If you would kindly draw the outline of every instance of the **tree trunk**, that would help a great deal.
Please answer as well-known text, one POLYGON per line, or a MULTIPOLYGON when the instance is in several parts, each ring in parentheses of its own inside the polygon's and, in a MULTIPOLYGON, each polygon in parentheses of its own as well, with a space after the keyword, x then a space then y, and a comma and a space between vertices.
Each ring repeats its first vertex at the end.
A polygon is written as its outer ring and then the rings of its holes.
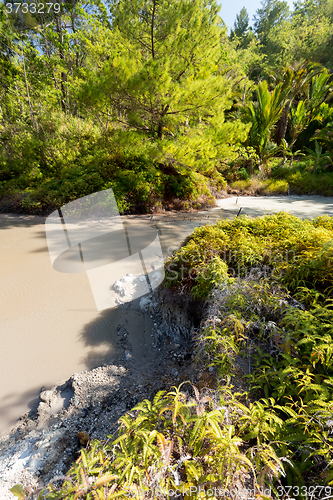
POLYGON ((252 177, 253 173, 253 158, 251 158, 249 162, 249 173, 252 177))
POLYGON ((159 139, 162 139, 163 134, 164 118, 169 108, 169 104, 166 104, 163 108, 163 104, 162 106, 162 110, 160 114, 157 131, 157 135, 159 139))
POLYGON ((67 109, 67 94, 66 89, 67 75, 65 72, 61 72, 61 86, 62 100, 61 98, 62 104, 62 109, 65 113, 67 109))
POLYGON ((154 0, 153 3, 153 9, 151 23, 151 43, 152 57, 154 60, 155 56, 154 37, 154 30, 155 18, 156 0, 154 0))
POLYGON ((25 60, 24 56, 23 47, 21 47, 23 64, 24 74, 24 76, 26 88, 27 97, 29 106, 30 116, 33 129, 37 128, 35 126, 35 125, 32 108, 29 91, 28 83, 26 73, 25 60))
MULTIPOLYGON (((46 51, 47 58, 48 64, 52 74, 52 76, 57 94, 58 96, 58 86, 54 71, 50 60, 50 53, 49 44, 47 38, 45 34, 45 30, 43 20, 43 18, 41 18, 41 23, 44 40, 46 51)), ((61 102, 59 99, 59 95, 58 97, 59 104, 61 107, 61 102)))
MULTIPOLYGON (((61 23, 61 19, 58 15, 57 18, 56 27, 59 37, 59 54, 61 62, 63 63, 65 62, 65 58, 63 48, 63 35, 61 23)), ((62 109, 65 113, 67 108, 66 103, 67 99, 66 98, 66 87, 67 75, 63 70, 61 73, 61 83, 60 85, 62 97, 61 98, 61 103, 62 109)))
POLYGON ((278 124, 275 134, 274 141, 279 145, 285 137, 287 129, 288 123, 288 117, 290 109, 290 102, 288 102, 284 108, 283 110, 280 118, 278 124))
POLYGON ((264 169, 263 171, 263 165, 262 167, 260 156, 258 159, 258 168, 261 173, 263 173, 264 169))
POLYGON ((161 122, 158 123, 158 127, 157 134, 159 139, 162 139, 163 133, 163 123, 161 122))

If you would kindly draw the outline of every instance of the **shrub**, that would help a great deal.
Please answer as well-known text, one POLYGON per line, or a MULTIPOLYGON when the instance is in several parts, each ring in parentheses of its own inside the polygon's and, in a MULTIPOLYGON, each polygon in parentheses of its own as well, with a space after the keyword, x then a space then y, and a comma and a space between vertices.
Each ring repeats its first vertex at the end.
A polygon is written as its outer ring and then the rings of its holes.
POLYGON ((296 161, 293 167, 288 166, 282 167, 272 168, 271 178, 267 179, 262 179, 256 176, 244 180, 239 178, 235 181, 235 176, 229 184, 229 189, 247 193, 248 194, 256 195, 293 194, 299 194, 303 195, 308 194, 314 195, 333 196, 333 172, 323 169, 319 169, 315 172, 312 171, 313 167, 313 163, 308 161, 296 161))
POLYGON ((166 159, 162 160, 157 145, 138 133, 113 129, 103 132, 91 122, 68 116, 65 120, 62 114, 54 113, 50 119, 41 117, 40 134, 33 133, 23 125, 18 124, 0 134, 0 140, 5 146, 0 157, 1 172, 0 177, 0 196, 12 194, 21 194, 21 206, 26 209, 59 208, 65 204, 78 198, 103 189, 113 188, 121 212, 132 211, 147 212, 152 207, 167 204, 174 199, 178 199, 189 202, 189 206, 196 203, 200 205, 200 198, 204 198, 207 203, 215 201, 212 193, 227 187, 224 178, 214 167, 204 167, 200 172, 185 166, 177 165, 166 159))
MULTIPOLYGON (((180 389, 185 385, 181 384, 178 388, 173 386, 168 393, 164 391, 158 393, 152 402, 145 400, 120 419, 120 426, 118 436, 109 436, 109 441, 105 443, 95 441, 91 443, 89 451, 81 450, 81 456, 68 473, 70 480, 66 480, 60 491, 50 484, 43 497, 51 499, 62 498, 67 500, 83 497, 88 500, 121 497, 150 498, 158 498, 162 495, 167 496, 170 489, 195 499, 201 498, 199 486, 208 485, 206 489, 217 488, 222 496, 226 488, 232 486, 234 477, 238 479, 238 486, 245 485, 245 480, 258 474, 266 460, 270 461, 265 473, 261 475, 263 479, 271 474, 277 475, 277 468, 283 468, 272 447, 266 444, 242 450, 243 441, 235 427, 226 422, 232 417, 248 409, 239 403, 228 389, 221 393, 215 404, 210 397, 201 395, 193 384, 194 397, 180 389)), ((241 421, 242 435, 247 433, 247 424, 241 421)), ((250 425, 251 417, 246 420, 250 425)))
POLYGON ((205 226, 195 229, 191 236, 186 239, 184 246, 169 259, 166 264, 166 286, 177 286, 181 284, 194 291, 197 297, 207 297, 215 283, 210 267, 220 259, 228 265, 228 273, 229 277, 250 275, 258 267, 266 266, 266 272, 273 276, 295 293, 300 286, 314 286, 320 290, 324 290, 333 285, 333 270, 331 264, 333 248, 331 242, 333 238, 333 232, 331 228, 331 218, 319 218, 312 220, 302 220, 285 212, 261 217, 254 219, 244 216, 230 220, 223 220, 214 225, 205 226))
POLYGON ((266 196, 280 194, 287 194, 289 186, 287 180, 271 179, 264 180, 253 177, 247 179, 234 182, 230 185, 231 190, 236 190, 245 191, 249 194, 257 194, 266 196))

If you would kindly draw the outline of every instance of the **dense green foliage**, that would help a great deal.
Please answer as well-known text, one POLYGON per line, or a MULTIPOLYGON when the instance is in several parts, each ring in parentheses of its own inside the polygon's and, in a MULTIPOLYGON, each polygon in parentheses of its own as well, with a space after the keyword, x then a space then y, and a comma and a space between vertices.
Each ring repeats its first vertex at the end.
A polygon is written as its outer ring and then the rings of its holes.
POLYGON ((332 159, 331 56, 332 6, 329 0, 298 2, 291 13, 286 3, 279 0, 264 0, 251 25, 246 9, 241 10, 228 37, 215 0, 156 0, 131 2, 111 0, 105 5, 97 0, 86 3, 62 3, 59 9, 45 5, 42 13, 25 12, 26 8, 6 2, 0 6, 0 198, 12 196, 24 208, 37 210, 59 206, 78 197, 112 186, 121 211, 148 211, 153 207, 169 206, 176 199, 179 207, 200 206, 213 202, 213 195, 233 181, 246 180, 255 173, 264 182, 272 175, 271 161, 278 160, 283 167, 305 157, 308 167, 289 182, 290 172, 284 172, 291 191, 331 194, 330 189, 321 189, 319 184, 332 185, 332 159))
MULTIPOLYGON (((270 472, 276 474, 276 467, 282 467, 282 463, 276 456, 272 447, 267 445, 248 447, 246 451, 240 450, 255 404, 250 410, 237 400, 230 390, 226 389, 218 404, 208 396, 201 397, 197 388, 193 386, 194 396, 181 390, 183 383, 179 388, 173 387, 169 393, 159 392, 152 402, 145 400, 133 409, 131 413, 121 418, 118 436, 109 436, 109 442, 103 445, 97 441, 93 442, 89 452, 82 450, 80 458, 69 473, 74 480, 66 482, 59 494, 51 485, 46 498, 77 498, 81 495, 88 499, 98 498, 102 499, 119 497, 148 498, 166 497, 168 491, 173 490, 192 498, 200 498, 195 492, 199 485, 207 483, 221 492, 227 491, 232 475, 249 471, 253 473, 259 472, 261 466, 268 463, 270 472), (226 422, 232 416, 238 423, 237 427, 226 422), (239 419, 238 411, 245 415, 239 419)), ((263 400, 257 407, 269 404, 263 400)))
POLYGON ((224 65, 226 54, 220 40, 223 30, 220 25, 215 1, 155 1, 143 12, 145 2, 109 2, 109 19, 102 4, 94 2, 87 5, 63 3, 58 13, 52 7, 50 13, 33 16, 35 25, 23 16, 23 9, 4 15, 11 3, 0 7, 3 16, 12 30, 15 50, 4 52, 10 76, 0 109, 0 139, 2 147, 0 155, 0 196, 19 194, 23 208, 58 207, 69 201, 98 190, 113 187, 121 211, 142 210, 168 203, 174 199, 187 200, 191 203, 212 202, 212 193, 225 188, 225 182, 218 170, 219 163, 235 158, 249 127, 240 120, 225 121, 225 113, 233 104, 235 79, 230 77, 224 65))
POLYGON ((333 231, 332 219, 325 215, 313 220, 302 220, 285 212, 281 213, 253 219, 243 216, 230 220, 222 220, 215 225, 199 227, 186 239, 185 244, 166 264, 167 274, 166 279, 170 286, 177 286, 181 283, 186 284, 195 296, 205 299, 215 284, 221 282, 223 278, 227 281, 236 277, 251 276, 257 266, 260 270, 264 266, 266 274, 280 281, 293 293, 300 287, 314 286, 324 293, 332 294, 333 271, 331 267, 333 231))
MULTIPOLYGON (((307 310, 299 303, 292 301, 285 290, 270 281, 263 279, 259 281, 243 280, 220 292, 215 292, 215 303, 219 308, 218 323, 209 326, 200 334, 200 355, 209 365, 218 365, 221 376, 232 373, 237 365, 237 356, 243 356, 248 363, 248 378, 251 396, 257 399, 254 405, 257 411, 256 418, 249 422, 247 439, 248 443, 272 444, 274 450, 284 465, 284 473, 281 478, 282 485, 293 487, 293 498, 305 499, 311 485, 331 485, 333 477, 331 424, 332 408, 332 377, 333 373, 332 354, 332 302, 319 303, 320 294, 313 288, 299 289, 299 294, 308 304, 307 310), (271 404, 260 408, 260 396, 271 404), (223 300, 218 296, 223 292, 223 300)), ((272 477, 269 483, 273 490, 278 483, 272 477)), ((313 492, 313 498, 323 498, 319 491, 313 492)))
POLYGON ((241 192, 251 195, 256 194, 272 195, 279 194, 297 194, 301 195, 308 194, 317 194, 327 196, 333 196, 333 176, 328 172, 323 171, 313 172, 312 167, 313 163, 296 162, 292 168, 286 167, 281 167, 272 172, 271 178, 266 179, 255 176, 251 178, 242 179, 230 183, 231 191, 235 190, 241 192))
POLYGON ((294 3, 294 8, 291 12, 286 1, 280 0, 263 0, 261 6, 254 17, 254 26, 246 28, 240 21, 246 19, 247 12, 243 11, 236 20, 233 34, 237 34, 237 39, 233 36, 234 47, 241 51, 241 56, 244 57, 251 76, 267 76, 274 70, 304 59, 321 64, 327 68, 332 70, 332 36, 333 8, 331 0, 299 0, 294 3), (249 52, 248 46, 243 44, 244 39, 251 37, 252 43, 249 52), (239 24, 244 29, 239 31, 239 24))
MULTIPOLYGON (((332 297, 333 285, 332 263, 333 220, 325 215, 313 220, 302 220, 285 213, 251 219, 244 217, 222 221, 213 226, 197 228, 167 264, 167 279, 172 287, 187 286, 195 297, 206 297, 215 290, 210 297, 217 315, 213 323, 208 323, 199 334, 197 340, 198 358, 209 366, 217 366, 221 377, 232 374, 236 375, 237 357, 244 355, 249 361, 250 396, 257 398, 264 397, 270 401, 276 420, 271 420, 272 428, 266 435, 259 423, 249 427, 247 438, 250 444, 255 439, 262 443, 275 443, 273 448, 280 459, 288 459, 284 464, 285 476, 282 481, 284 485, 304 487, 311 484, 330 485, 333 479, 331 430, 333 367, 332 328, 333 320, 332 297), (290 293, 300 301, 291 298, 290 293)), ((268 418, 267 408, 262 408, 262 418, 268 418)), ((305 495, 293 495, 303 499, 305 495)))
POLYGON ((69 201, 106 188, 113 188, 118 204, 119 210, 123 212, 132 209, 144 211, 149 207, 161 205, 161 200, 171 197, 197 200, 203 193, 209 203, 213 198, 208 188, 221 189, 226 185, 221 174, 215 168, 208 168, 200 173, 194 169, 171 167, 167 168, 154 157, 156 150, 155 144, 143 144, 136 135, 117 131, 107 134, 102 132, 91 123, 82 123, 78 118, 71 118, 61 123, 59 114, 52 114, 52 122, 43 122, 45 134, 39 141, 30 135, 16 137, 16 141, 11 143, 19 155, 14 161, 9 158, 4 163, 2 174, 3 178, 9 178, 3 184, 3 193, 14 192, 18 188, 25 192, 20 204, 25 208, 61 206, 69 201), (23 151, 28 147, 30 151, 29 163, 26 163, 23 151), (55 139, 52 129, 58 125, 60 129, 55 139))

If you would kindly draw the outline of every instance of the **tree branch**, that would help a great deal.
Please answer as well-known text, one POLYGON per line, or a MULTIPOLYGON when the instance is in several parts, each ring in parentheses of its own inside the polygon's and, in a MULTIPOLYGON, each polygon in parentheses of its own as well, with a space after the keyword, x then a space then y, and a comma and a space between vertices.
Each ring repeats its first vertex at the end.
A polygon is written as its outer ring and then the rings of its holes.
POLYGON ((153 3, 153 7, 151 25, 151 46, 153 60, 155 57, 154 40, 154 24, 155 16, 156 0, 154 0, 153 3))

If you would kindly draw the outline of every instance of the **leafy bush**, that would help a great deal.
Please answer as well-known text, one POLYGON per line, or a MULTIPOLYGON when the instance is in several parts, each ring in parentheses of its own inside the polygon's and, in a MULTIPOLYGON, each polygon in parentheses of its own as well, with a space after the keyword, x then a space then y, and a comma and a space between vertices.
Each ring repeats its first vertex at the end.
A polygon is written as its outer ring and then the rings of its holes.
POLYGON ((0 178, 0 195, 21 194, 21 206, 26 209, 58 208, 65 204, 78 198, 103 189, 113 188, 121 212, 137 210, 143 212, 148 211, 152 207, 168 203, 176 198, 189 201, 189 205, 202 202, 213 203, 212 191, 218 191, 226 187, 225 178, 213 167, 204 167, 200 172, 182 165, 177 165, 162 157, 158 145, 137 133, 115 129, 103 132, 90 121, 68 116, 65 120, 62 114, 55 113, 51 116, 42 117, 38 135, 22 124, 17 124, 11 128, 0 131, 0 141, 4 146, 0 158, 1 171, 0 178))
POLYGON ((228 183, 234 182, 238 180, 248 180, 253 172, 255 166, 258 160, 258 156, 255 152, 254 148, 250 147, 240 147, 236 150, 237 158, 227 161, 221 161, 218 167, 219 171, 221 172, 228 183))
MULTIPOLYGON (((251 398, 265 397, 265 401, 271 402, 263 408, 258 400, 246 410, 240 420, 244 422, 248 418, 248 434, 242 438, 252 444, 254 439, 261 442, 273 444, 275 452, 283 462, 286 475, 279 484, 300 487, 295 497, 301 500, 306 499, 305 486, 314 485, 331 485, 333 481, 333 468, 332 464, 333 442, 331 434, 332 417, 333 377, 332 319, 333 313, 331 300, 323 305, 315 303, 307 310, 288 295, 287 291, 266 279, 257 281, 243 279, 230 286, 223 286, 215 290, 210 306, 215 312, 214 325, 209 321, 197 336, 197 362, 210 366, 217 366, 221 376, 231 375, 237 383, 237 359, 243 355, 248 362, 248 377, 251 398), (259 426, 260 419, 266 421, 266 428, 259 426)), ((308 297, 310 290, 302 289, 299 296, 308 297)), ((323 498, 325 494, 322 488, 322 496, 317 491, 314 498, 323 498)), ((270 485, 274 491, 278 484, 275 479, 270 485)))
POLYGON ((296 172, 287 179, 290 185, 290 189, 294 192, 298 194, 317 194, 327 196, 333 196, 333 174, 329 173, 326 174, 306 172, 302 175, 300 172, 296 172))
MULTIPOLYGON (((305 491, 310 485, 333 485, 333 441, 331 435, 333 386, 333 350, 332 305, 333 275, 331 270, 333 230, 333 218, 324 215, 313 220, 302 220, 283 212, 279 214, 252 219, 245 217, 222 221, 214 225, 196 229, 181 248, 168 262, 167 272, 181 269, 183 279, 169 281, 175 286, 184 285, 192 290, 201 287, 202 295, 207 297, 211 291, 209 306, 214 313, 214 320, 208 319, 196 337, 196 363, 217 367, 220 377, 231 376, 239 386, 239 358, 246 357, 248 369, 249 394, 251 398, 265 397, 266 407, 259 400, 247 407, 241 419, 249 418, 248 433, 243 439, 250 445, 256 440, 273 446, 274 453, 283 461, 286 476, 268 482, 278 497, 285 486, 295 487, 298 493, 292 495, 300 500, 307 498, 305 491), (216 285, 208 274, 204 285, 188 278, 188 269, 195 278, 199 269, 209 268, 213 260, 220 259, 228 266, 228 274, 216 285), (261 418, 266 422, 268 433, 256 424, 261 418), (290 296, 289 290, 294 293, 301 303, 290 296), (237 269, 237 278, 231 277, 237 269)), ((317 498, 324 498, 324 488, 312 493, 317 498)))
MULTIPOLYGON (((246 436, 256 404, 249 409, 240 403, 228 388, 222 391, 216 402, 208 396, 202 396, 196 387, 191 384, 194 391, 194 396, 181 390, 184 383, 177 387, 172 387, 170 392, 162 391, 157 394, 152 402, 144 400, 119 420, 120 426, 117 436, 110 436, 106 443, 95 441, 91 442, 88 451, 81 449, 81 456, 73 466, 60 491, 51 485, 41 494, 50 499, 72 499, 84 497, 88 500, 122 497, 148 498, 160 498, 160 495, 169 496, 167 492, 171 489, 194 499, 200 498, 199 486, 206 484, 220 491, 222 495, 237 477, 239 487, 250 477, 255 478, 260 471, 261 481, 272 474, 277 476, 277 468, 283 469, 282 463, 277 457, 272 447, 264 443, 245 449, 241 435, 246 436), (237 427, 227 423, 233 415, 237 427), (263 475, 261 470, 264 463, 270 464, 263 475)), ((268 412, 258 426, 264 429, 268 416, 268 412)), ((262 402, 260 407, 265 408, 268 402, 262 402)), ((256 488, 256 479, 252 488, 256 488)))
POLYGON ((230 220, 222 220, 216 224, 197 228, 185 242, 184 246, 169 259, 166 266, 166 273, 167 285, 176 287, 182 284, 195 291, 196 296, 207 297, 211 288, 215 285, 214 276, 211 271, 212 259, 220 259, 228 264, 228 274, 229 278, 236 276, 240 277, 254 273, 256 267, 266 266, 265 272, 279 280, 294 293, 301 286, 314 286, 320 290, 324 290, 333 285, 333 272, 331 264, 333 248, 331 243, 333 236, 331 217, 319 217, 313 220, 302 220, 285 212, 252 219, 244 216, 230 220))
POLYGON ((323 168, 319 168, 314 172, 315 163, 312 161, 296 161, 292 167, 288 166, 278 166, 272 169, 271 177, 268 179, 262 179, 255 175, 250 178, 240 179, 240 175, 236 181, 235 176, 229 184, 229 189, 239 191, 247 194, 256 195, 297 194, 303 195, 307 194, 329 196, 333 196, 333 173, 330 165, 325 164, 323 168))

